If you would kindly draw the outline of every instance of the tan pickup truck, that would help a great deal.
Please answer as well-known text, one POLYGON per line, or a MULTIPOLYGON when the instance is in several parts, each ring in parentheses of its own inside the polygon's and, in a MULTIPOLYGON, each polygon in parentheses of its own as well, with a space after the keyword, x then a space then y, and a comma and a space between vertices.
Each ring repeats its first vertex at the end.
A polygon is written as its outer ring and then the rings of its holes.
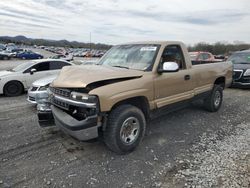
POLYGON ((46 122, 53 120, 58 127, 70 135, 80 140, 87 140, 102 136, 107 146, 113 151, 120 154, 128 153, 134 150, 139 144, 143 138, 148 120, 159 115, 184 107, 191 102, 199 99, 204 100, 204 107, 211 112, 216 112, 221 107, 223 96, 223 89, 231 84, 232 80, 232 64, 229 62, 210 63, 206 64, 192 65, 187 49, 183 43, 166 41, 167 42, 144 42, 132 43, 114 46, 103 56, 98 65, 90 65, 67 67, 63 68, 57 79, 53 81, 48 91, 50 96, 51 110, 40 109, 38 112, 39 121, 41 126, 46 125, 46 122))

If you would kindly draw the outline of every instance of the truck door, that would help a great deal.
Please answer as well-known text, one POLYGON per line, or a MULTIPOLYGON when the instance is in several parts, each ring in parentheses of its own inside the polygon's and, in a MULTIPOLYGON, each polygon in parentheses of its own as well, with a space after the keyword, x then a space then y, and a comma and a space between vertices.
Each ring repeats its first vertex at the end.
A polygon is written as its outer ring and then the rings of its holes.
POLYGON ((177 72, 170 72, 162 73, 157 75, 154 81, 155 87, 155 100, 157 108, 160 108, 165 106, 171 104, 187 100, 193 97, 194 96, 193 89, 194 88, 193 83, 192 70, 187 68, 185 60, 182 49, 180 45, 168 45, 164 50, 162 55, 160 64, 159 65, 161 67, 164 62, 176 62, 179 66, 179 71, 177 72))

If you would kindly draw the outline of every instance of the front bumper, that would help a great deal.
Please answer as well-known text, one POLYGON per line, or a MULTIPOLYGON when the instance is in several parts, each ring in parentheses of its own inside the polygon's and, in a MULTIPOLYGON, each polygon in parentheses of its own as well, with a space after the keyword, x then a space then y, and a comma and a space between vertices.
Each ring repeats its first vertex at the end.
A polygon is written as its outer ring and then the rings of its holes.
POLYGON ((27 101, 33 104, 37 104, 39 100, 40 101, 47 101, 48 99, 48 93, 45 89, 45 91, 34 91, 28 90, 27 101))
POLYGON ((99 128, 98 121, 98 116, 96 115, 90 116, 83 120, 79 121, 74 118, 65 112, 58 108, 52 105, 51 107, 55 123, 58 127, 66 133, 79 140, 83 141, 92 139, 98 137, 98 126, 99 128))
POLYGON ((232 87, 243 88, 243 89, 246 88, 246 89, 250 88, 250 81, 249 83, 237 82, 233 82, 232 85, 232 87))
POLYGON ((52 112, 53 111, 38 111, 38 121, 40 126, 42 127, 46 127, 55 126, 54 118, 52 112))

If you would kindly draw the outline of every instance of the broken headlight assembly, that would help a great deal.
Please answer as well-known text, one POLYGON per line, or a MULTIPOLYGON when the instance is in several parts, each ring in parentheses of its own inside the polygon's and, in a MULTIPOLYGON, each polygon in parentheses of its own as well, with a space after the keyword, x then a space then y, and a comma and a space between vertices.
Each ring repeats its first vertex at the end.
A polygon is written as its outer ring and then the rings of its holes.
POLYGON ((70 97, 71 99, 77 101, 85 103, 89 103, 94 104, 92 103, 97 104, 98 102, 98 97, 94 95, 89 95, 85 93, 73 92, 71 92, 70 97))
POLYGON ((48 85, 42 86, 39 88, 39 91, 46 91, 49 87, 49 83, 48 85))

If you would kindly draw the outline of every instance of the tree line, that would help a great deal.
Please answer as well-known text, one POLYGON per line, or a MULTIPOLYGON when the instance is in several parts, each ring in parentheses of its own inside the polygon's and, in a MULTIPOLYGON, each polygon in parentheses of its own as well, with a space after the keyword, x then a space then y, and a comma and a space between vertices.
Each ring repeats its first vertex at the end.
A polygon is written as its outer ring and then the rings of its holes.
POLYGON ((74 41, 61 40, 57 40, 39 39, 34 39, 28 38, 24 36, 8 37, 10 36, 0 36, 0 43, 6 43, 4 44, 10 43, 14 43, 18 45, 27 45, 34 46, 32 45, 43 46, 52 46, 57 47, 76 48, 88 48, 102 50, 106 50, 111 48, 113 46, 109 45, 100 43, 86 43, 74 41))
POLYGON ((188 46, 188 50, 191 51, 206 51, 216 55, 229 55, 233 52, 238 51, 250 49, 250 44, 228 44, 219 42, 212 44, 207 43, 203 42, 201 42, 192 46, 188 46))

